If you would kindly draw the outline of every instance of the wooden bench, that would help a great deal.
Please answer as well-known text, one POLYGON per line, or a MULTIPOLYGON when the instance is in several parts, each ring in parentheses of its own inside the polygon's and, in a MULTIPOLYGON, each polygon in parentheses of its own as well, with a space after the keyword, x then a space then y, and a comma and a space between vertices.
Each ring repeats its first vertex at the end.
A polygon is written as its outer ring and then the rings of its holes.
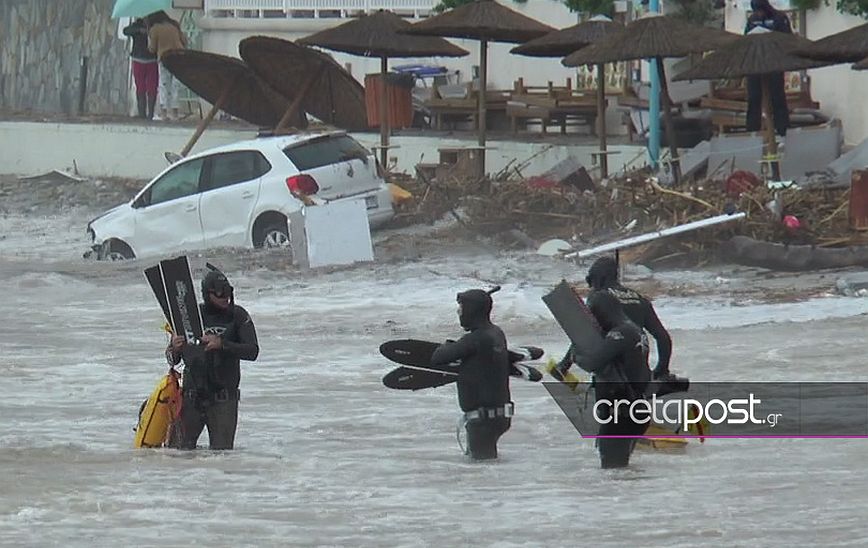
POLYGON ((546 135, 548 126, 558 125, 562 134, 566 133, 567 126, 572 124, 587 126, 596 135, 596 127, 597 110, 596 105, 555 107, 547 107, 511 102, 507 103, 506 114, 510 119, 511 128, 513 133, 517 133, 519 124, 526 129, 528 122, 535 120, 539 121, 542 133, 546 135))
POLYGON ((538 120, 541 125, 542 133, 546 134, 548 125, 558 124, 562 133, 566 133, 566 127, 571 124, 587 126, 596 134, 597 107, 595 94, 586 94, 573 90, 571 78, 567 78, 566 85, 562 87, 554 86, 551 80, 546 87, 526 86, 522 77, 515 81, 506 106, 506 114, 509 119, 513 133, 517 133, 519 124, 525 129, 529 121, 538 120))
MULTIPOLYGON (((423 103, 425 107, 431 114, 434 129, 443 129, 444 123, 452 120, 453 124, 463 121, 470 121, 474 130, 478 128, 478 112, 477 91, 471 91, 467 97, 461 98, 455 97, 443 98, 435 91, 434 96, 423 103)), ((494 90, 489 90, 486 95, 486 107, 487 115, 495 115, 506 110, 507 96, 505 92, 494 90)))

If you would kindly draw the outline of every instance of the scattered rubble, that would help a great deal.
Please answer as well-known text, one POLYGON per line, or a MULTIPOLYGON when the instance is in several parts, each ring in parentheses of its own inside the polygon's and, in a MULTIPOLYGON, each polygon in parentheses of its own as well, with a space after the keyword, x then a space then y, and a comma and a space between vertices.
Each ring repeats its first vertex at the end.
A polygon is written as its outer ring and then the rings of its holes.
POLYGON ((146 181, 133 179, 115 178, 90 179, 76 176, 60 171, 52 171, 35 177, 19 178, 9 175, 0 177, 0 214, 6 215, 15 213, 52 214, 72 208, 83 208, 94 213, 99 213, 109 208, 128 201, 143 187, 146 181))
POLYGON ((735 236, 744 236, 762 242, 835 248, 868 244, 868 233, 852 229, 848 218, 849 188, 833 188, 817 185, 765 184, 751 174, 737 170, 723 181, 697 180, 675 187, 665 187, 646 169, 615 176, 588 188, 582 167, 576 164, 572 173, 555 170, 556 179, 542 177, 526 178, 519 175, 520 170, 507 170, 485 179, 451 176, 436 178, 402 176, 391 181, 412 192, 413 197, 400 206, 398 216, 402 223, 429 223, 446 215, 454 215, 469 229, 481 234, 516 241, 516 233, 539 243, 554 238, 561 239, 580 249, 604 242, 675 226, 726 213, 746 212, 744 220, 656 241, 626 251, 632 260, 657 261, 679 257, 700 265, 716 256, 722 243, 735 236))
POLYGON ((856 296, 861 297, 868 296, 868 273, 862 272, 858 273, 850 273, 836 280, 835 286, 839 294, 852 297, 856 296))

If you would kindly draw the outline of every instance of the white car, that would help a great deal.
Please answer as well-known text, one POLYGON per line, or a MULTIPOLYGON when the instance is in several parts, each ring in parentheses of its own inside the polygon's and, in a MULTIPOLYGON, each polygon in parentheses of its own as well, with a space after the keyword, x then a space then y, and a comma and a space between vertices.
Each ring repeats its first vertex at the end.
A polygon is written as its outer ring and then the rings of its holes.
POLYGON ((389 189, 381 175, 374 155, 344 131, 264 137, 211 149, 185 158, 169 167, 152 180, 128 203, 117 206, 94 219, 86 227, 93 244, 87 255, 99 259, 120 260, 190 250, 220 247, 274 247, 288 245, 288 215, 304 206, 298 196, 306 195, 321 201, 365 198, 371 227, 381 225, 394 215, 389 189))

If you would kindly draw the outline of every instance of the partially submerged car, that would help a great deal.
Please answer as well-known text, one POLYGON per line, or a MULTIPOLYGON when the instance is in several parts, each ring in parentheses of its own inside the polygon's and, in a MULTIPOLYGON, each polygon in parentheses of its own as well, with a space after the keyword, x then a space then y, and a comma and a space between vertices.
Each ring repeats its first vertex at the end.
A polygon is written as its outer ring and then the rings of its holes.
POLYGON ((373 154, 345 132, 325 132, 263 137, 215 148, 184 158, 167 168, 145 186, 130 202, 111 209, 88 223, 87 230, 92 242, 92 250, 84 255, 103 260, 120 260, 190 250, 220 247, 283 247, 289 243, 288 216, 302 207, 305 196, 321 203, 336 200, 364 199, 371 227, 387 222, 394 214, 389 190, 373 154))

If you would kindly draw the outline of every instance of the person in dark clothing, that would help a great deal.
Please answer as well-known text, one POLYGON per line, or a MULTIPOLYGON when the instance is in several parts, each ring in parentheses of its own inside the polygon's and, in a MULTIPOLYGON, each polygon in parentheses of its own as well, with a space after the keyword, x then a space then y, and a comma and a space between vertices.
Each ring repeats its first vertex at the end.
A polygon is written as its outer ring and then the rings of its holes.
MULTIPOLYGON (((651 378, 639 329, 627 317, 619 300, 607 290, 595 290, 588 296, 588 305, 604 334, 604 340, 599 347, 581 355, 570 353, 568 359, 593 375, 593 385, 597 402, 607 400, 603 404, 595 407, 597 419, 601 423, 598 434, 602 436, 640 436, 648 429, 648 423, 635 422, 628 412, 629 405, 613 405, 618 399, 631 403, 645 398, 645 391, 651 378)), ((597 438, 602 468, 612 468, 627 467, 636 438, 597 438)))
POLYGON ((138 18, 123 29, 123 34, 132 38, 132 48, 130 54, 132 65, 132 71, 135 83, 138 117, 152 119, 156 102, 159 79, 158 63, 156 54, 151 52, 148 47, 148 26, 144 19, 138 18))
POLYGON ((255 327, 247 311, 234 303, 234 290, 225 276, 217 270, 210 270, 200 284, 204 301, 200 306, 204 330, 202 345, 187 345, 182 335, 174 335, 166 352, 169 363, 174 366, 184 358, 183 399, 179 425, 172 446, 184 449, 194 449, 204 427, 208 428, 210 449, 233 449, 237 423, 240 375, 240 360, 253 361, 258 357, 259 349, 255 327))
POLYGON ((468 332, 458 341, 448 341, 436 349, 431 359, 432 365, 443 365, 459 361, 457 386, 459 406, 464 413, 468 445, 467 451, 474 460, 497 459, 497 440, 510 428, 513 405, 510 400, 509 377, 510 365, 506 338, 502 330, 491 322, 490 318, 493 302, 489 292, 475 289, 457 294, 460 325, 468 332))
MULTIPOLYGON (((669 368, 672 350, 672 343, 670 335, 660 320, 650 300, 634 290, 625 287, 619 282, 618 263, 610 257, 602 257, 594 262, 588 272, 586 279, 588 286, 595 291, 603 290, 612 294, 620 303, 628 319, 639 328, 643 338, 645 330, 655 339, 658 355, 657 364, 653 372, 653 379, 670 378, 669 368)), ((559 365, 559 369, 565 372, 569 365, 568 359, 572 352, 572 347, 559 365)), ((647 353, 647 341, 645 347, 647 353)))
MULTIPOLYGON (((767 30, 792 34, 790 19, 783 13, 775 9, 768 0, 751 0, 751 13, 748 18, 745 30, 745 34, 757 28, 763 28, 767 30)), ((775 130, 781 136, 785 135, 789 126, 789 108, 787 103, 784 80, 784 73, 772 73, 767 76, 775 130)), ((762 124, 762 106, 763 96, 760 76, 748 76, 747 81, 747 95, 748 103, 746 119, 746 130, 751 131, 760 131, 762 124)))

